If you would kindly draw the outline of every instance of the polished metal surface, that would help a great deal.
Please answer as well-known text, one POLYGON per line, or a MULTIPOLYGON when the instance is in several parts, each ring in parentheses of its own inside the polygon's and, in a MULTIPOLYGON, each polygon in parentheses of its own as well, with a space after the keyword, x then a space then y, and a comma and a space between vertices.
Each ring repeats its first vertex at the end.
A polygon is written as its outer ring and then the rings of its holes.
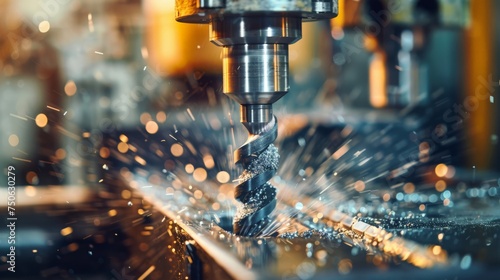
POLYGON ((288 91, 288 46, 281 44, 256 44, 250 45, 247 44, 228 47, 223 49, 223 92, 236 101, 241 104, 270 104, 275 102, 288 91))
POLYGON ((272 109, 272 105, 241 105, 240 110, 240 118, 242 123, 247 129, 251 134, 258 134, 264 131, 266 124, 272 121, 273 116, 272 109))
POLYGON ((223 8, 225 3, 225 0, 198 0, 197 7, 202 8, 223 8))
POLYGON ((210 26, 210 40, 215 44, 219 46, 226 46, 240 44, 291 44, 301 39, 302 35, 301 29, 302 25, 300 17, 293 15, 286 16, 280 15, 275 15, 253 14, 255 15, 235 16, 226 16, 212 19, 210 26))
POLYGON ((300 18, 278 16, 270 16, 261 18, 255 17, 229 17, 214 19, 210 26, 210 39, 216 44, 223 47, 223 92, 241 104, 272 104, 288 92, 288 45, 301 38, 301 22, 300 18))
POLYGON ((306 21, 322 19, 328 19, 334 17, 338 14, 338 0, 332 0, 323 1, 313 0, 273 0, 269 1, 253 0, 248 0, 244 1, 234 0, 219 1, 215 0, 176 0, 176 17, 178 21, 190 23, 208 23, 212 18, 222 14, 242 14, 252 12, 279 13, 294 13, 306 21))
POLYGON ((288 92, 288 45, 301 38, 301 18, 279 16, 255 17, 230 16, 213 20, 210 26, 210 38, 216 45, 223 46, 223 92, 241 104, 272 104, 288 92))

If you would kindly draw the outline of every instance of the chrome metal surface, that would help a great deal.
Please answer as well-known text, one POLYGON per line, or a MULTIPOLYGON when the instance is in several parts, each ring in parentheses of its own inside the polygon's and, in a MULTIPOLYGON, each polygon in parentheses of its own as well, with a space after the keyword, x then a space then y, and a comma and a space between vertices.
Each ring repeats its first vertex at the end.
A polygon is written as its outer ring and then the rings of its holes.
POLYGON ((313 7, 313 11, 319 13, 331 13, 333 10, 333 5, 332 1, 323 1, 313 0, 312 3, 313 7))
POLYGON ((197 7, 200 8, 223 8, 225 4, 225 0, 198 0, 197 7))
POLYGON ((236 101, 241 104, 269 104, 273 103, 283 96, 288 90, 288 46, 280 44, 247 44, 243 45, 236 45, 223 48, 223 92, 236 101))
POLYGON ((201 0, 176 0, 176 20, 188 23, 207 23, 214 17, 222 14, 226 15, 231 14, 235 14, 240 15, 251 12, 278 13, 276 14, 291 13, 295 13, 305 21, 323 19, 328 19, 334 17, 338 14, 338 0, 319 1, 315 0, 273 0, 269 1, 253 0, 248 0, 244 1, 238 0, 215 1, 201 0))
POLYGON ((263 132, 267 123, 271 122, 273 117, 272 109, 272 105, 241 105, 240 110, 240 118, 242 123, 247 129, 251 134, 259 134, 263 132))
POLYGON ((249 14, 244 16, 227 16, 215 18, 211 21, 210 28, 210 40, 215 44, 219 46, 226 46, 240 44, 291 44, 299 40, 302 36, 301 29, 301 19, 296 15, 286 15, 288 16, 279 15, 249 14))

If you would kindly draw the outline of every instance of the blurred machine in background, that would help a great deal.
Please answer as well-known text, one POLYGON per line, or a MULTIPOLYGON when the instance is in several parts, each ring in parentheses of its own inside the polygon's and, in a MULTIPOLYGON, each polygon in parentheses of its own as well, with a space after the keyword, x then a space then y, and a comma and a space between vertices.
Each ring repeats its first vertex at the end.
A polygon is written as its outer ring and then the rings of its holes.
MULTIPOLYGON (((240 173, 232 164, 232 151, 247 135, 237 124, 239 107, 222 94, 221 51, 209 42, 207 26, 176 23, 173 0, 12 1, 0 2, 0 169, 11 165, 16 168, 19 250, 19 267, 34 267, 19 274, 26 279, 75 277, 103 279, 161 278, 174 274, 192 278, 232 276, 212 252, 193 240, 194 236, 205 236, 204 242, 222 247, 236 268, 245 267, 257 276, 301 278, 329 276, 396 278, 413 273, 419 277, 491 276, 498 263, 498 206, 500 161, 498 144, 499 122, 498 82, 500 78, 500 21, 494 15, 500 11, 499 0, 339 0, 339 17, 329 22, 304 23, 301 40, 289 47, 290 92, 275 104, 274 111, 280 120, 278 144, 283 162, 274 181, 283 193, 280 211, 301 209, 290 223, 312 230, 321 221, 344 235, 332 241, 305 235, 289 242, 283 239, 236 240, 221 230, 234 211, 232 180, 240 173), (393 251, 356 246, 347 233, 355 223, 344 225, 321 209, 335 209, 366 223, 379 225, 395 236, 420 244, 440 244, 429 250, 438 261, 446 250, 450 265, 441 270, 417 270, 399 259, 393 263, 387 256, 393 251), (288 271, 291 262, 298 269, 288 271)), ((4 278, 7 231, 0 229, 0 278, 4 278)), ((6 200, 0 202, 0 220, 6 219, 6 200)), ((6 188, 1 187, 0 198, 6 197, 6 188)))

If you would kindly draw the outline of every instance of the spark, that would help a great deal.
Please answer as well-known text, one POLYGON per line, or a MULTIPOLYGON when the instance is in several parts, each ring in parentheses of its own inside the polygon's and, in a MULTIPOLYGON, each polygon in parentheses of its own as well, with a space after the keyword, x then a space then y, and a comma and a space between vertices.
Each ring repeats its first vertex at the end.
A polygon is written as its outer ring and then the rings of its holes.
POLYGON ((356 151, 358 152, 354 153, 354 157, 357 157, 363 153, 366 149, 362 149, 361 151, 356 151))
POLYGON ((12 159, 21 161, 30 163, 31 161, 32 160, 25 159, 14 157, 12 157, 12 159))
POLYGON ((94 53, 99 55, 103 55, 103 52, 97 51, 94 52, 94 53))
POLYGON ((139 278, 138 276, 138 280, 143 280, 147 278, 148 275, 149 277, 149 273, 150 274, 155 270, 155 266, 150 266, 139 278))
POLYGON ((177 213, 181 213, 185 211, 186 209, 187 211, 187 207, 183 207, 182 209, 177 212, 177 213))
POLYGON ((247 179, 245 178, 236 178, 231 181, 234 183, 235 183, 239 184, 247 179))
POLYGON ((350 148, 348 144, 352 141, 350 139, 348 142, 343 145, 336 151, 332 154, 332 158, 335 160, 336 160, 340 159, 343 155, 348 152, 350 148))
POLYGON ((80 141, 81 139, 81 137, 80 136, 76 134, 71 132, 59 125, 57 125, 56 128, 62 134, 66 136, 71 138, 76 141, 80 141))
POLYGON ((142 166, 146 166, 147 163, 145 159, 137 155, 134 158, 136 162, 142 165, 142 166))
POLYGON ((190 109, 191 108, 187 108, 187 111, 190 117, 194 122, 195 120, 195 118, 190 109))
POLYGON ((92 18, 92 14, 90 12, 88 15, 88 27, 90 32, 94 32, 94 26, 92 18))
POLYGON ((333 183, 330 184, 319 193, 321 195, 322 194, 328 189, 335 184, 333 183))
POLYGON ((60 112, 60 109, 47 105, 46 107, 49 109, 59 112, 60 112))
POLYGON ((16 150, 22 154, 27 156, 28 154, 28 153, 22 150, 16 150))
POLYGON ((377 179, 387 175, 389 173, 387 172, 383 172, 378 175, 369 179, 365 180, 365 183, 368 183, 373 181, 377 179))
POLYGON ((362 166, 372 159, 372 157, 370 157, 362 161, 358 164, 358 166, 362 166))
POLYGON ((26 121, 29 119, 16 115, 11 113, 10 116, 23 120, 26 121))
POLYGON ((232 143, 233 145, 231 146, 234 146, 236 144, 235 135, 234 127, 232 125, 231 127, 230 131, 231 129, 232 143))

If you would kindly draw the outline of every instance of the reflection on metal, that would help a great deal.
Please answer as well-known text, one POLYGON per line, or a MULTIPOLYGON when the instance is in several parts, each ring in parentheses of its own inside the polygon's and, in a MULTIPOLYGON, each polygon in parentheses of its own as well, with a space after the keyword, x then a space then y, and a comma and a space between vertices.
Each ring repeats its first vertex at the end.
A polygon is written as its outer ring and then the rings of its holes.
POLYGON ((182 0, 176 0, 176 15, 181 22, 192 22, 205 23, 209 22, 212 16, 215 16, 221 11, 216 8, 222 8, 227 13, 238 14, 252 12, 265 12, 288 13, 294 12, 306 19, 318 19, 323 18, 327 19, 331 18, 331 13, 338 14, 338 5, 337 1, 327 0, 274 0, 270 1, 252 0, 245 1, 233 0, 226 0, 225 5, 221 5, 221 1, 204 1, 182 0))
MULTIPOLYGON (((431 246, 424 246, 412 241, 396 236, 380 227, 372 225, 334 209, 321 201, 309 198, 301 197, 300 200, 306 207, 302 208, 302 212, 314 219, 313 223, 315 224, 319 222, 318 216, 328 226, 332 228, 341 235, 343 240, 354 246, 359 246, 368 251, 375 251, 381 252, 386 258, 398 258, 421 268, 429 268, 437 266, 443 266, 448 264, 447 255, 445 250, 432 250, 439 245, 431 246)), ((293 199, 281 196, 279 200, 292 206, 295 200, 293 199)))
MULTIPOLYGON (((308 237, 322 231, 322 225, 326 226, 329 235, 319 235, 319 241, 325 245, 338 239, 350 246, 362 249, 380 259, 380 265, 395 260, 405 261, 419 268, 428 268, 444 266, 448 265, 447 253, 439 246, 423 246, 414 242, 395 235, 383 229, 336 210, 327 210, 331 207, 316 199, 302 197, 300 201, 309 206, 303 208, 301 212, 307 216, 300 218, 300 211, 296 211, 287 205, 293 201, 279 197, 283 203, 278 206, 281 213, 295 213, 290 216, 286 214, 279 215, 276 219, 282 225, 279 230, 281 238, 251 238, 234 235, 225 229, 231 230, 231 221, 224 216, 229 213, 222 211, 212 210, 213 201, 206 195, 198 196, 194 201, 190 194, 196 193, 208 186, 198 188, 191 185, 183 187, 183 183, 178 178, 161 183, 175 193, 173 196, 164 196, 165 187, 155 185, 146 188, 140 186, 147 183, 138 173, 130 178, 137 192, 144 196, 145 200, 152 204, 168 218, 181 227, 193 240, 193 245, 197 245, 219 264, 228 274, 237 279, 257 279, 269 272, 278 273, 285 273, 279 255, 283 253, 283 248, 295 243, 299 246, 309 239, 297 238, 292 238, 294 229, 298 234, 294 237, 308 237)), ((290 253, 285 261, 289 263, 301 262, 302 254, 290 253)), ((305 244, 306 253, 304 257, 308 256, 307 250, 314 251, 313 246, 305 244)))
MULTIPOLYGON (((226 239, 227 234, 221 228, 215 227, 215 230, 209 231, 203 230, 204 226, 197 226, 193 222, 203 225, 203 220, 197 221, 190 217, 191 209, 183 208, 177 212, 171 211, 168 203, 166 206, 165 202, 154 196, 147 195, 146 193, 145 199, 153 205, 167 217, 171 219, 185 231, 193 240, 197 244, 208 254, 231 276, 235 279, 243 279, 247 280, 258 279, 254 273, 245 267, 245 266, 213 239, 209 232, 216 236, 220 232, 218 238, 226 239), (179 214, 183 213, 182 216, 179 214)), ((209 221, 207 225, 211 225, 209 221)), ((238 244, 234 245, 238 247, 238 244)))

